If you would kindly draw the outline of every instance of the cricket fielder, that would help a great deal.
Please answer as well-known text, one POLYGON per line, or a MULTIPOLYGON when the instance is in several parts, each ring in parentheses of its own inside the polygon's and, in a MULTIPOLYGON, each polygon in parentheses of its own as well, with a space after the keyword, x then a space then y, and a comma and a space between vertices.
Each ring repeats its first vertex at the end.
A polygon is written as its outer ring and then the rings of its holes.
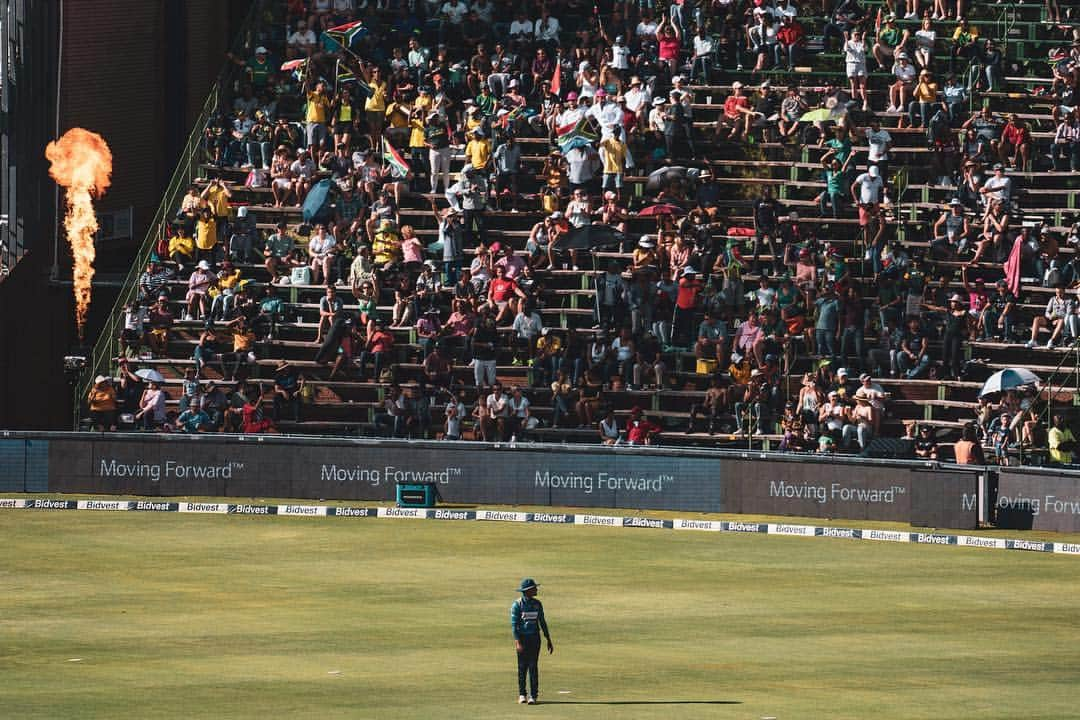
POLYGON ((519 703, 535 704, 539 689, 538 668, 538 661, 540 650, 540 631, 546 639, 549 655, 554 649, 546 621, 542 603, 536 599, 539 587, 532 578, 526 578, 521 581, 519 589, 521 596, 511 605, 510 616, 518 667, 519 703), (530 693, 526 696, 526 673, 530 681, 530 693))

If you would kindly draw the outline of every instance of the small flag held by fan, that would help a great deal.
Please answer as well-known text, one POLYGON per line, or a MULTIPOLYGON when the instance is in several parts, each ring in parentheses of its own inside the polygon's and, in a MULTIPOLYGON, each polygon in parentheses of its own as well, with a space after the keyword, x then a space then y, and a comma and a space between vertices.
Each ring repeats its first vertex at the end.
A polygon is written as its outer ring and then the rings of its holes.
POLYGON ((382 158, 384 163, 390 168, 392 176, 399 179, 407 178, 410 172, 410 167, 398 150, 393 147, 384 137, 382 140, 382 158))

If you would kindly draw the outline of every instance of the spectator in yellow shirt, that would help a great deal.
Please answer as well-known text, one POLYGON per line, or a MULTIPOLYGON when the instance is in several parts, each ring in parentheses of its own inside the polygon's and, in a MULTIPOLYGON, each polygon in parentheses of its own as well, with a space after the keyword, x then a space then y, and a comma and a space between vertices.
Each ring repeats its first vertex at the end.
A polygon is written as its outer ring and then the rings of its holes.
POLYGON ((178 265, 178 272, 183 269, 183 263, 193 261, 195 256, 195 246, 194 241, 186 226, 182 225, 178 225, 176 231, 176 235, 170 238, 168 250, 169 258, 178 265))
POLYGON ((379 152, 381 148, 380 138, 382 137, 387 106, 387 98, 388 88, 381 69, 375 66, 368 66, 362 70, 371 92, 365 102, 365 111, 367 119, 370 146, 374 151, 379 152))
POLYGON ((217 223, 211 210, 207 207, 202 209, 196 223, 195 242, 198 258, 202 260, 213 261, 214 251, 218 242, 218 234, 217 223))
POLYGON ((600 142, 600 152, 603 162, 603 190, 611 190, 615 192, 618 199, 621 199, 621 192, 623 185, 623 176, 628 150, 627 146, 622 137, 622 127, 617 125, 612 128, 612 134, 600 142))
POLYGON ((472 131, 470 139, 465 148, 465 153, 466 157, 476 171, 486 171, 491 159, 491 148, 490 141, 486 138, 486 134, 481 127, 472 131))
MULTIPOLYGON (((329 136, 327 126, 327 122, 330 116, 331 99, 328 94, 326 84, 322 81, 318 81, 315 86, 314 90, 306 92, 307 101, 305 113, 307 145, 313 154, 327 144, 329 136)), ((305 91, 308 86, 305 82, 305 91)))
POLYGON ((1053 415, 1053 426, 1048 433, 1049 461, 1053 464, 1072 464, 1075 447, 1075 438, 1070 430, 1065 424, 1065 418, 1061 415, 1053 415))

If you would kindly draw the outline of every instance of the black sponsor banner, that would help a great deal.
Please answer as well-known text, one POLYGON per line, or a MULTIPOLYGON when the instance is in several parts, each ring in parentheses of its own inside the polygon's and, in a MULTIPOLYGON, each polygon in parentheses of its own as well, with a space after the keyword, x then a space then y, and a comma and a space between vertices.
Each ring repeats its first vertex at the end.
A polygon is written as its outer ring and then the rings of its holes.
POLYGON ((996 506, 998 525, 1015 529, 1030 529, 1060 532, 1080 532, 1080 476, 1063 472, 1014 470, 1002 469, 999 473, 996 506))
MULTIPOLYGON (((223 436, 59 435, 48 437, 49 491, 122 494, 145 496, 282 497, 381 502, 394 501, 397 483, 428 482, 436 484, 445 503, 652 509, 899 521, 932 527, 975 527, 977 473, 931 469, 924 466, 840 464, 812 457, 773 456, 757 458, 630 449, 505 447, 450 443, 370 443, 339 440, 252 439, 223 436)), ((538 522, 574 522, 574 516, 537 514, 529 519, 538 522)), ((249 514, 261 511, 237 504, 232 513, 249 514)))

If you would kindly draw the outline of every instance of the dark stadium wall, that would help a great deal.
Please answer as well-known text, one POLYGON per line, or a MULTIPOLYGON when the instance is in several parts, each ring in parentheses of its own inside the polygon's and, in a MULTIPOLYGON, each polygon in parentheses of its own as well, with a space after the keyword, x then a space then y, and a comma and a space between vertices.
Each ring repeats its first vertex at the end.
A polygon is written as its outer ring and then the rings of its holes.
MULTIPOLYGON (((36 198, 31 218, 34 250, 0 287, 0 428, 68 429, 72 422, 71 396, 62 373, 62 357, 79 344, 72 318, 71 287, 62 281, 70 276, 70 256, 61 233, 58 248, 59 283, 49 284, 56 228, 53 216, 54 193, 43 155, 45 143, 77 125, 100 133, 111 146, 114 162, 112 185, 97 207, 102 213, 133 209, 133 238, 99 242, 96 266, 100 277, 122 277, 156 210, 184 142, 225 59, 224 55, 252 0, 114 0, 104 3, 63 0, 62 34, 58 1, 41 2, 33 33, 46 44, 40 67, 51 67, 51 74, 39 73, 39 86, 22 96, 28 113, 43 114, 40 136, 27 137, 20 172, 20 196, 36 198), (60 49, 59 128, 54 104, 56 97, 57 45, 60 49)), ((94 342, 103 317, 115 300, 117 288, 101 283, 95 287, 86 337, 94 342)))

